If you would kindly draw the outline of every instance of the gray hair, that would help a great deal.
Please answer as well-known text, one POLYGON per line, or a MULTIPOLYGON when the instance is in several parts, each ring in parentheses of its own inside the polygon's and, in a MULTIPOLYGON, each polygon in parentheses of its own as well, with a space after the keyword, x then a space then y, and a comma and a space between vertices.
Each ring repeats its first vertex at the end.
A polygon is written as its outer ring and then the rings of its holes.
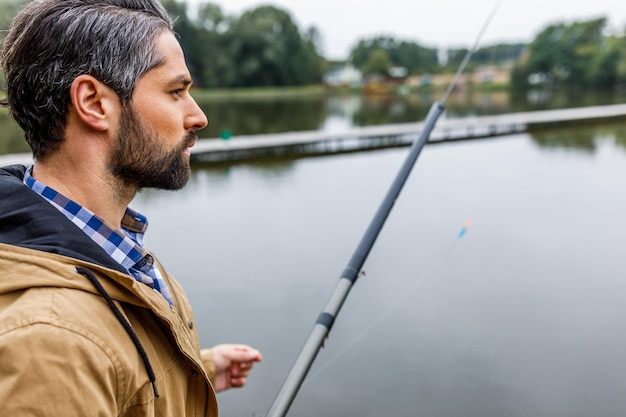
POLYGON ((11 114, 21 127, 36 159, 42 159, 58 148, 64 137, 70 102, 70 87, 76 77, 85 74, 93 76, 117 93, 122 104, 129 104, 138 79, 149 70, 162 64, 163 58, 156 49, 154 39, 165 31, 173 31, 172 21, 158 0, 35 0, 28 4, 13 20, 0 54, 0 60, 6 76, 6 98, 2 104, 8 106, 11 114))

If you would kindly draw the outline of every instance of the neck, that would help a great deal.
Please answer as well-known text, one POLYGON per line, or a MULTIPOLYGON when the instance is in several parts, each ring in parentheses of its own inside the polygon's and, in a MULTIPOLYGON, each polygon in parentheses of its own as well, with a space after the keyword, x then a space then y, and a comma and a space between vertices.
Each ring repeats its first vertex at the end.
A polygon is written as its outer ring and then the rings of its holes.
POLYGON ((110 173, 107 166, 100 161, 85 161, 59 151, 42 160, 37 160, 33 168, 32 174, 35 179, 50 187, 94 213, 101 218, 111 227, 116 229, 121 227, 121 222, 127 207, 136 194, 137 189, 122 183, 110 173))

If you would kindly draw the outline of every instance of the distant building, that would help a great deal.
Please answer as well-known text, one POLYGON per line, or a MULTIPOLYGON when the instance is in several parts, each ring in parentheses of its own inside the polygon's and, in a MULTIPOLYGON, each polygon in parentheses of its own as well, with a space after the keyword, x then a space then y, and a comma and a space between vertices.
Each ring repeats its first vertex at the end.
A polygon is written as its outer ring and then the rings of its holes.
POLYGON ((404 79, 408 76, 408 72, 407 68, 399 66, 393 66, 389 68, 389 76, 394 79, 404 79))
POLYGON ((338 87, 342 86, 347 87, 359 87, 363 80, 363 76, 361 72, 352 65, 348 63, 344 63, 335 66, 326 72, 323 78, 324 84, 328 86, 338 87))
POLYGON ((510 69, 497 67, 492 65, 479 66, 481 67, 476 68, 471 77, 473 83, 478 84, 508 84, 510 81, 510 69))

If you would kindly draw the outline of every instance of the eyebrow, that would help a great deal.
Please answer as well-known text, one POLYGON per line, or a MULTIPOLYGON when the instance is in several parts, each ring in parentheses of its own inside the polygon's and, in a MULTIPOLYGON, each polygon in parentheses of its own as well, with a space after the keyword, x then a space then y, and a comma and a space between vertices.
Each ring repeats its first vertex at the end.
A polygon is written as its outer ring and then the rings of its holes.
POLYGON ((175 78, 169 82, 168 81, 168 86, 172 86, 181 85, 187 87, 185 86, 190 86, 193 82, 190 78, 185 75, 181 75, 181 76, 175 78))

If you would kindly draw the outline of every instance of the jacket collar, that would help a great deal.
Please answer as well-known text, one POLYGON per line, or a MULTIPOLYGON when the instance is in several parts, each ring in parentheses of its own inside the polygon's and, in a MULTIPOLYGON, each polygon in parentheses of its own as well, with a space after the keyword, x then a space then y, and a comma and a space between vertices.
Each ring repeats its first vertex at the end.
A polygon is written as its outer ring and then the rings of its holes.
POLYGON ((106 267, 127 274, 126 270, 116 262, 101 248, 56 209, 29 188, 22 183, 26 167, 21 164, 0 168, 0 243, 4 243, 66 256, 106 267))

